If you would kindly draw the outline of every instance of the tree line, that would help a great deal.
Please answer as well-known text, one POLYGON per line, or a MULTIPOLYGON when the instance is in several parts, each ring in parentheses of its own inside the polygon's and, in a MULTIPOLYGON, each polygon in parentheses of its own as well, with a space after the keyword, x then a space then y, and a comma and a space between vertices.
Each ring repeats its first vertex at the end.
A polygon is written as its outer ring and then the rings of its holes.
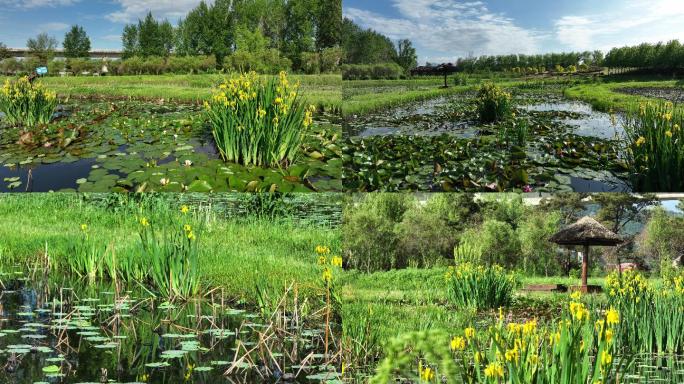
POLYGON ((660 42, 655 44, 643 43, 639 45, 614 48, 607 53, 605 60, 605 65, 612 68, 662 69, 667 70, 679 69, 684 68, 684 46, 677 40, 672 40, 666 43, 660 42))
MULTIPOLYGON (((240 60, 252 63, 267 61, 282 64, 285 58, 296 71, 317 65, 311 61, 329 60, 329 56, 340 51, 342 15, 341 0, 217 0, 210 4, 204 1, 182 18, 175 27, 167 20, 156 20, 151 13, 134 24, 126 25, 122 34, 123 58, 156 56, 167 57, 172 54, 183 56, 214 56, 218 65, 222 66, 231 56, 237 56, 240 60)), ((337 66, 342 56, 340 52, 334 62, 337 66)))

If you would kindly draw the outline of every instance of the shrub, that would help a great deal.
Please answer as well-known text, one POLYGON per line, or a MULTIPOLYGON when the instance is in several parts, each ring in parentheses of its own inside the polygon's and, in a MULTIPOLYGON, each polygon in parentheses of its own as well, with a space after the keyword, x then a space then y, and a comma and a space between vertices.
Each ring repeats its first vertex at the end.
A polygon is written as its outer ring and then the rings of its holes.
POLYGON ((315 107, 311 106, 307 108, 299 97, 298 89, 299 85, 290 85, 285 72, 267 82, 252 72, 229 80, 221 84, 211 100, 205 104, 212 127, 212 133, 223 160, 246 165, 277 167, 287 167, 294 163, 300 150, 301 143, 307 130, 312 124, 315 107))
POLYGON ((343 80, 384 80, 382 79, 390 80, 401 79, 404 75, 404 69, 396 63, 383 63, 385 64, 364 65, 348 64, 341 66, 343 80))
POLYGON ((486 309, 497 308, 510 305, 512 301, 514 290, 517 284, 515 277, 511 274, 507 274, 501 266, 495 266, 487 268, 469 263, 464 263, 454 267, 450 267, 446 275, 447 287, 447 296, 450 301, 457 306, 462 308, 469 307, 480 309, 486 309))
POLYGON ((13 75, 21 71, 22 71, 23 67, 22 62, 14 58, 9 58, 1 61, 0 68, 1 72, 8 75, 13 75))
POLYGON ((627 141, 626 158, 633 173, 633 187, 639 192, 672 192, 684 190, 684 133, 681 128, 684 124, 684 113, 670 102, 647 102, 640 105, 638 110, 633 110, 628 113, 623 123, 627 141))
POLYGON ((84 72, 88 72, 92 73, 100 71, 100 62, 98 61, 87 59, 68 59, 66 63, 66 67, 72 71, 75 75, 79 75, 84 72))
POLYGON ((317 74, 321 72, 320 63, 320 55, 315 52, 303 52, 301 55, 301 67, 303 71, 307 74, 317 74))
POLYGON ((5 114, 5 119, 12 125, 23 125, 28 127, 32 127, 39 124, 46 124, 50 122, 57 104, 57 99, 55 93, 44 88, 41 83, 31 84, 27 77, 23 77, 13 82, 6 80, 0 95, 0 111, 5 114))
POLYGON ((431 212, 420 206, 415 206, 405 213, 401 222, 396 226, 396 232, 398 237, 397 258, 403 266, 414 267, 431 267, 442 264, 449 258, 455 244, 455 239, 446 232, 447 224, 445 220, 437 214, 431 212))
POLYGON ((479 118, 482 123, 492 123, 500 121, 508 117, 511 113, 511 95, 492 83, 485 83, 480 87, 476 101, 477 105, 477 110, 479 118))
POLYGON ((323 73, 333 73, 338 71, 340 63, 344 54, 343 48, 338 47, 332 47, 323 49, 320 54, 320 71, 323 73))
POLYGON ((366 272, 389 270, 393 268, 405 268, 408 263, 405 259, 399 259, 396 253, 398 238, 395 227, 404 220, 405 213, 414 205, 413 197, 407 194, 399 194, 386 193, 364 195, 363 200, 357 204, 348 206, 344 211, 343 244, 346 254, 349 267, 366 272))
POLYGON ((264 74, 276 74, 281 71, 286 71, 290 69, 292 64, 290 60, 281 56, 277 49, 270 49, 254 53, 240 49, 225 59, 224 68, 229 71, 242 72, 254 72, 264 74))

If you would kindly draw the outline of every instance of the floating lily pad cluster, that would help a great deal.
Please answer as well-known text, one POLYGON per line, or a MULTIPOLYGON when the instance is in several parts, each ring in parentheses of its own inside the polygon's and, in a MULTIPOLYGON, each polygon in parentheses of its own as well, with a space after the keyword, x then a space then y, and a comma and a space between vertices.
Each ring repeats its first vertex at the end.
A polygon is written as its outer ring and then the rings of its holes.
POLYGON ((7 128, 0 139, 0 176, 5 182, 0 185, 0 191, 21 188, 31 191, 66 191, 99 192, 156 191, 169 192, 192 191, 196 192, 261 191, 277 190, 282 192, 341 191, 340 175, 342 166, 340 145, 341 131, 337 116, 320 114, 301 145, 301 157, 287 169, 248 167, 222 161, 213 143, 210 131, 201 107, 189 105, 163 105, 134 101, 122 101, 111 103, 88 103, 68 106, 70 117, 51 123, 48 131, 32 137, 32 145, 18 145, 22 134, 19 129, 7 128))
MULTIPOLYGON (((628 191, 628 169, 621 155, 621 142, 615 134, 603 133, 598 137, 579 130, 576 123, 590 117, 581 112, 570 110, 553 110, 553 104, 562 102, 557 88, 516 90, 516 106, 512 120, 491 124, 477 124, 471 94, 467 94, 435 99, 412 106, 403 106, 376 114, 351 119, 345 123, 345 132, 353 133, 345 139, 343 181, 346 188, 356 191, 389 191, 412 190, 435 191, 530 191, 540 192, 581 191, 591 192, 628 191), (526 125, 526 141, 516 144, 500 134, 503 126, 512 122, 526 125), (372 134, 375 127, 384 129, 381 134, 372 134), (535 105, 544 102, 544 108, 527 108, 535 105)), ((606 126, 605 130, 615 132, 615 126, 606 126)))

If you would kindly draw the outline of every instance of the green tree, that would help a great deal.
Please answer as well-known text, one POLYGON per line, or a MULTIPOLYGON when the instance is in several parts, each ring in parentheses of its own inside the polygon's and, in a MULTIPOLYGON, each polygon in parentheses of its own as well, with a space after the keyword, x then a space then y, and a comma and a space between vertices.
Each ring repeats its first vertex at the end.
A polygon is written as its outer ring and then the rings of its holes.
POLYGON ((315 38, 314 34, 315 30, 314 21, 314 17, 316 9, 316 5, 314 0, 289 0, 286 5, 286 25, 284 33, 283 52, 293 63, 295 69, 300 69, 302 61, 302 53, 307 52, 311 52, 315 50, 315 38))
POLYGON ((63 43, 65 57, 70 58, 78 58, 89 57, 89 53, 91 48, 91 42, 85 31, 81 26, 73 25, 70 30, 65 35, 63 43))
POLYGON ((407 39, 403 39, 398 42, 397 47, 397 63, 407 72, 416 67, 417 65, 417 57, 416 50, 413 46, 411 41, 407 39))
POLYGON ((645 194, 640 196, 629 194, 608 193, 604 194, 596 194, 592 195, 592 200, 600 206, 596 219, 606 224, 614 233, 621 233, 628 224, 638 221, 643 221, 646 217, 648 210, 653 207, 661 204, 655 194, 645 194))
POLYGON ((29 38, 26 44, 30 55, 34 57, 38 60, 40 65, 46 65, 53 57, 58 44, 57 40, 46 33, 41 33, 35 38, 29 38))
POLYGON ((318 50, 320 51, 326 48, 335 47, 340 45, 341 41, 342 9, 342 0, 319 0, 318 9, 316 20, 316 45, 318 50))
POLYGON ((585 201, 588 195, 574 192, 562 192, 551 195, 551 197, 542 199, 540 206, 541 210, 547 212, 559 212, 561 215, 561 224, 566 226, 578 221, 587 209, 585 201))
POLYGON ((7 47, 4 43, 0 42, 0 61, 7 59, 11 57, 11 54, 8 48, 7 47))
POLYGON ((130 58, 138 55, 139 50, 138 39, 138 29, 135 24, 125 25, 122 36, 123 56, 124 59, 130 58))
POLYGON ((148 12, 144 20, 138 20, 138 41, 139 53, 142 57, 157 56, 164 56, 168 53, 165 49, 165 45, 161 34, 159 22, 156 21, 151 12, 148 12))

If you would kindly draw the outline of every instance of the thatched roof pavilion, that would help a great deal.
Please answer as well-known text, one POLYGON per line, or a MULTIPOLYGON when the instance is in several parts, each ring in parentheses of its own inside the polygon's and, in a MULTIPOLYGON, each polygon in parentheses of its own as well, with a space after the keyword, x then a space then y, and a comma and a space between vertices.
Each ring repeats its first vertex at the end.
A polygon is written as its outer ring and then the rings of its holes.
POLYGON ((549 241, 560 245, 571 246, 575 245, 584 247, 582 267, 582 290, 587 293, 588 289, 587 278, 588 273, 589 253, 590 246, 616 246, 622 243, 623 239, 591 217, 584 217, 575 223, 563 229, 551 237, 549 241))

